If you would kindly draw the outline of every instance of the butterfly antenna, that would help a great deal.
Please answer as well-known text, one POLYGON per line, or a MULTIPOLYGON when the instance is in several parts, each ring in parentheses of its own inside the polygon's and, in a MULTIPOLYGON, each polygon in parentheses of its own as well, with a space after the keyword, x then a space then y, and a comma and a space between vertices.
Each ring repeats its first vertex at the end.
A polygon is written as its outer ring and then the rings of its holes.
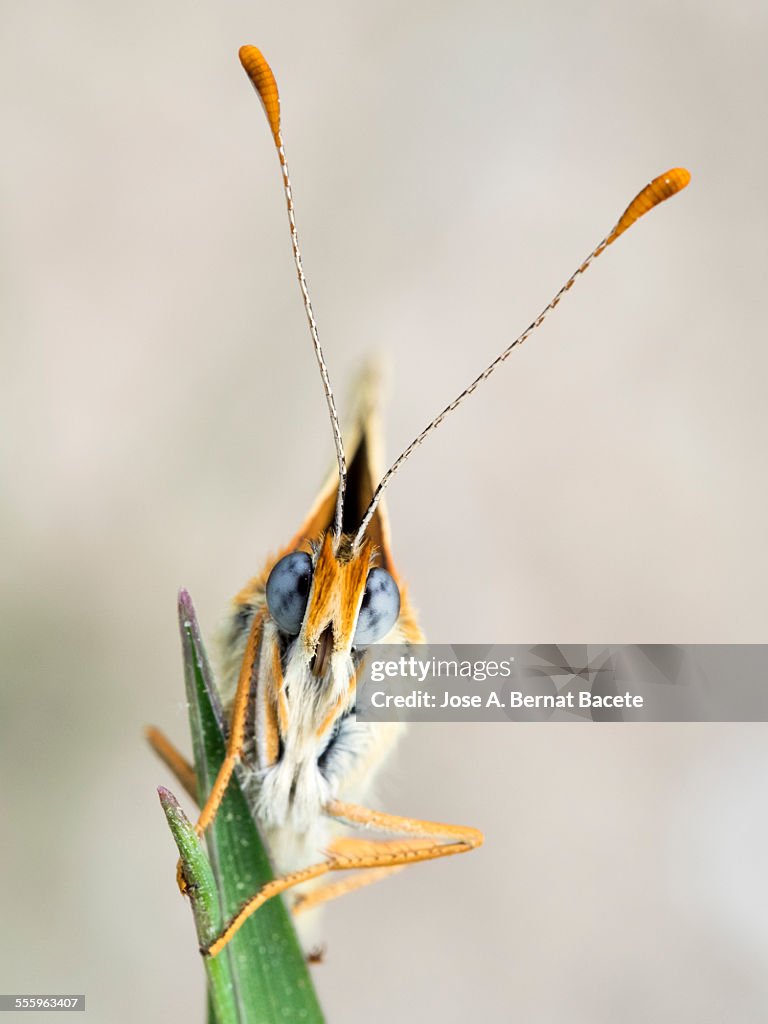
POLYGON ((240 61, 261 100, 273 137, 280 163, 290 229, 294 260, 314 349, 321 376, 332 427, 338 465, 339 479, 334 525, 334 536, 339 540, 342 530, 343 510, 347 473, 341 430, 327 366, 320 343, 300 250, 296 225, 293 197, 287 161, 281 134, 279 93, 273 72, 260 51, 254 46, 242 46, 239 52, 240 61))
POLYGON ((690 174, 685 168, 674 168, 650 182, 630 203, 611 232, 607 235, 580 265, 534 321, 463 391, 432 420, 398 457, 384 475, 376 489, 356 535, 355 546, 359 545, 375 512, 382 495, 392 478, 417 447, 467 398, 508 358, 512 351, 524 343, 527 339, 541 324, 598 256, 641 217, 655 206, 685 188, 690 180, 690 174))

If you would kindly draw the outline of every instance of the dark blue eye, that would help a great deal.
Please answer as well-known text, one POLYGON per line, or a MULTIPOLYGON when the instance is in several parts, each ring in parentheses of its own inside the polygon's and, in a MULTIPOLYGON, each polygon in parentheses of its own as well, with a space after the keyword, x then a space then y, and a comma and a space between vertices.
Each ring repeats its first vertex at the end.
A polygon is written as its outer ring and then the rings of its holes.
POLYGON ((400 595, 397 585, 391 575, 385 569, 376 567, 369 572, 353 640, 353 646, 364 646, 380 640, 390 631, 397 621, 400 610, 400 595))
POLYGON ((312 575, 312 562, 308 553, 298 550, 280 559, 272 569, 266 585, 266 596, 268 609, 272 617, 280 628, 289 635, 296 635, 300 631, 308 599, 312 575))

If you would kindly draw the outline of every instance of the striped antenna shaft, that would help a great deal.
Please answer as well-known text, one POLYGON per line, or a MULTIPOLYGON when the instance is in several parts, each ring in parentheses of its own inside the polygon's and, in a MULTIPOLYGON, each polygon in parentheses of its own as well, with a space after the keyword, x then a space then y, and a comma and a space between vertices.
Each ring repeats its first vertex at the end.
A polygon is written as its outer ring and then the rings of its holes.
POLYGON ((334 526, 334 537, 340 538, 342 529, 344 498, 347 474, 341 429, 327 367, 321 345, 302 261, 295 218, 294 204, 288 166, 281 135, 279 93, 274 75, 269 65, 259 50, 254 46, 242 46, 239 52, 240 61, 261 100, 273 137, 280 164, 287 209, 294 260, 316 358, 321 376, 332 427, 338 465, 339 481, 334 526))
POLYGON ((641 217, 655 206, 685 188, 690 180, 690 174, 685 168, 674 168, 650 182, 631 202, 613 229, 595 248, 574 272, 533 322, 463 391, 432 420, 398 457, 385 473, 376 489, 356 535, 355 546, 360 544, 386 487, 402 465, 433 431, 501 365, 543 322, 579 278, 602 252, 641 217))

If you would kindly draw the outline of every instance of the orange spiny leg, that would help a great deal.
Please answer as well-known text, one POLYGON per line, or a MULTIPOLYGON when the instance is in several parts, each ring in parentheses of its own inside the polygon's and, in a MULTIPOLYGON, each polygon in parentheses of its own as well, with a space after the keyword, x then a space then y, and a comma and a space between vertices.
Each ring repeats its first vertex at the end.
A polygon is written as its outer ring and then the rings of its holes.
POLYGON ((280 877, 263 885, 255 895, 245 902, 227 924, 214 942, 206 948, 201 948, 202 954, 215 957, 231 940, 248 918, 270 899, 297 885, 323 875, 332 870, 332 862, 327 860, 280 877))
POLYGON ((199 837, 215 818, 222 801, 236 765, 241 755, 244 742, 248 702, 251 688, 252 677, 262 631, 263 613, 254 618, 239 676, 233 707, 229 738, 225 757, 220 767, 217 777, 204 806, 195 828, 199 837))
POLYGON ((390 876, 404 870, 404 864, 387 868, 379 868, 360 871, 338 881, 327 883, 307 893, 297 895, 291 910, 294 915, 298 915, 322 905, 348 893, 353 892, 383 880, 390 876))
MULTIPOLYGON (((269 899, 295 886, 334 871, 397 868, 424 861, 466 852, 481 845, 484 838, 482 832, 470 827, 444 824, 390 815, 355 805, 333 801, 324 808, 328 815, 346 823, 407 836, 399 840, 339 839, 334 842, 327 859, 319 863, 276 879, 266 884, 234 914, 218 937, 210 946, 201 950, 206 955, 215 956, 226 946, 247 919, 269 899)), ((342 887, 335 894, 349 891, 356 886, 342 887)))
POLYGON ((168 767, 187 793, 196 803, 198 802, 197 779, 194 768, 164 734, 162 731, 153 726, 148 726, 145 730, 145 737, 153 750, 164 764, 168 767))
POLYGON ((468 826, 454 825, 392 815, 381 811, 375 811, 359 805, 332 800, 325 808, 325 813, 332 817, 349 824, 362 826, 384 832, 418 837, 422 839, 429 838, 451 839, 469 849, 473 849, 483 844, 484 837, 482 832, 468 826))

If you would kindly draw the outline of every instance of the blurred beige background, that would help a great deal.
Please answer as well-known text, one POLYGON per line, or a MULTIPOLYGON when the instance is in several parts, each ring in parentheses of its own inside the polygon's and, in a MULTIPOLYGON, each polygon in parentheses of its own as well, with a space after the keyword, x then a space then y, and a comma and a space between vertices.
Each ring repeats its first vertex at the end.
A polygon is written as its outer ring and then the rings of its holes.
MULTIPOLYGON (((174 597, 186 584, 209 631, 228 598, 297 527, 331 458, 331 442, 291 261, 278 169, 258 103, 236 59, 239 44, 257 43, 278 74, 305 261, 329 363, 340 397, 367 352, 385 352, 392 368, 386 443, 395 452, 532 318, 649 177, 679 163, 692 168, 693 184, 609 251, 548 324, 412 459, 389 494, 396 553, 431 639, 480 642, 766 642, 765 184, 766 8, 765 4, 565 3, 214 4, 5 0, 0 48, 3 138, 0 185, 2 486, 1 991, 85 991, 92 1021, 203 1020, 203 986, 190 915, 174 888, 174 853, 153 789, 170 778, 142 746, 142 724, 156 721, 187 747, 174 597)), ((439 1019, 581 1024, 765 1020, 768 1002, 765 856, 768 729, 763 726, 414 726, 381 788, 387 809, 483 827, 488 845, 472 856, 423 867, 328 909, 328 960, 315 974, 331 1022, 439 1019)))

